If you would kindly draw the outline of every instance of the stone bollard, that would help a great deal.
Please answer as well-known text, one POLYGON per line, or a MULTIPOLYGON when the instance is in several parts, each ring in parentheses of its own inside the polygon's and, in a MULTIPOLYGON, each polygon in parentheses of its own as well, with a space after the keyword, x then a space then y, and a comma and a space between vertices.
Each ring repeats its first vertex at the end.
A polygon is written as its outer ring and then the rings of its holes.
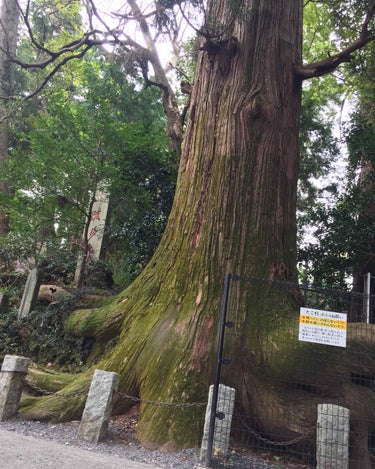
POLYGON ((28 369, 30 359, 11 355, 6 355, 4 358, 1 370, 0 383, 0 421, 3 421, 14 416, 18 409, 23 387, 23 381, 28 369))
POLYGON ((318 404, 317 434, 317 469, 349 469, 349 409, 331 404, 318 404))
POLYGON ((38 294, 42 279, 41 271, 37 268, 34 268, 29 274, 25 287, 21 302, 18 313, 18 321, 28 316, 31 312, 35 306, 38 294))
MULTIPOLYGON (((233 413, 235 397, 235 389, 219 383, 217 407, 217 413, 223 418, 215 418, 215 428, 212 449, 213 447, 213 456, 221 459, 226 457, 228 451, 232 417, 233 413)), ((201 464, 205 462, 207 450, 208 439, 213 391, 214 387, 212 384, 209 389, 209 393, 208 402, 206 410, 204 430, 199 460, 201 464)))
POLYGON ((97 443, 105 437, 112 411, 114 393, 117 391, 119 383, 119 374, 112 372, 108 372, 96 369, 94 373, 79 428, 79 435, 85 440, 91 443, 97 443))

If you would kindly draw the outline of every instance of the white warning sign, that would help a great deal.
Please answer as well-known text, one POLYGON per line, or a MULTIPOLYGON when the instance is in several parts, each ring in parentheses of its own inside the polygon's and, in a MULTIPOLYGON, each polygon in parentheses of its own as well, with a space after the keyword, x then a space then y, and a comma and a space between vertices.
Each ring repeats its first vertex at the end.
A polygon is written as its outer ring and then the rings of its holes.
POLYGON ((342 347, 346 347, 347 325, 347 315, 343 313, 307 308, 300 308, 299 337, 299 341, 304 341, 342 347))

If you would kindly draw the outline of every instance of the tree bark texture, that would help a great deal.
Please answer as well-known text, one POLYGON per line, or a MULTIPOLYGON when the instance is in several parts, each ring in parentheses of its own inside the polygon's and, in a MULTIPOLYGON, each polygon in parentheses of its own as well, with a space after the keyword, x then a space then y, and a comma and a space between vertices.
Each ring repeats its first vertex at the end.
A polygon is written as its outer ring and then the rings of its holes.
MULTIPOLYGON (((179 402, 201 402, 206 400, 209 385, 213 379, 213 363, 219 320, 223 278, 226 271, 254 277, 288 280, 296 280, 296 192, 298 168, 298 129, 301 83, 293 74, 293 66, 301 64, 302 1, 298 0, 282 0, 270 3, 266 0, 244 0, 240 9, 233 7, 234 2, 210 0, 208 5, 206 38, 201 45, 174 203, 164 236, 151 262, 131 286, 121 294, 111 306, 95 312, 77 311, 68 322, 67 329, 103 341, 119 333, 118 346, 96 367, 121 373, 120 391, 156 401, 179 402)), ((140 438, 146 446, 172 448, 199 444, 199 430, 203 408, 174 408, 143 404, 141 418, 138 428, 140 438)), ((57 412, 58 398, 45 398, 24 411, 26 417, 43 418, 53 409, 55 419, 78 418, 83 404, 75 397, 70 404, 61 397, 61 412, 57 412)), ((246 352, 246 335, 237 344, 239 354, 246 352)), ((239 302, 246 302, 246 293, 239 292, 239 302)), ((245 381, 239 373, 237 385, 242 387, 245 381)), ((253 300, 259 293, 251 292, 253 300)))
MULTIPOLYGON (((9 138, 8 113, 7 102, 12 93, 13 85, 13 64, 8 60, 7 54, 14 57, 17 45, 18 33, 19 12, 16 0, 2 0, 1 11, 0 36, 0 45, 2 52, 0 49, 0 192, 9 193, 10 189, 6 181, 9 138)), ((9 228, 8 218, 6 213, 0 206, 0 236, 8 232, 9 228)))

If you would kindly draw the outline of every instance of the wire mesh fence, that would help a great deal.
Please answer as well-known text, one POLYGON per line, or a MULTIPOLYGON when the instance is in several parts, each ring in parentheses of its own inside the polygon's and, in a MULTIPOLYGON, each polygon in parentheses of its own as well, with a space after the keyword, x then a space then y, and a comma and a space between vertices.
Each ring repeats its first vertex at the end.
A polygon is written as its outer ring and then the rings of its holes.
MULTIPOLYGON (((269 455, 270 460, 282 460, 319 468, 375 468, 375 327, 372 323, 375 318, 375 297, 357 293, 241 277, 227 274, 225 286, 216 369, 215 387, 219 382, 235 389, 236 395, 231 431, 230 447, 242 452, 254 451, 269 455), (337 408, 347 410, 349 417, 347 430, 335 413, 337 408), (317 409, 324 409, 323 415, 317 409)), ((220 415, 214 397, 211 424, 212 449, 208 444, 207 462, 219 461, 221 456, 215 453, 220 446, 214 433, 220 415)), ((230 459, 226 461, 226 468, 231 466, 230 459)))

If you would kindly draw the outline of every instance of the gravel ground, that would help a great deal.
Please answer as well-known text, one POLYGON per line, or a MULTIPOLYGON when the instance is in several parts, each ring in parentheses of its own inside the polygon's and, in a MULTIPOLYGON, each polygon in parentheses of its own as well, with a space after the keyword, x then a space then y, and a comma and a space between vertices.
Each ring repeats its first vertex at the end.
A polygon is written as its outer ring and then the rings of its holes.
MULTIPOLYGON (((195 448, 183 450, 176 453, 170 453, 159 451, 150 451, 142 448, 136 438, 135 431, 137 420, 137 414, 114 417, 110 423, 106 440, 96 445, 87 443, 80 439, 78 435, 79 422, 77 421, 61 424, 53 424, 44 422, 24 420, 19 416, 4 422, 0 422, 1 429, 18 433, 36 438, 47 439, 61 444, 68 445, 113 456, 156 465, 163 468, 184 469, 191 469, 199 465, 198 461, 199 449, 195 448)), ((289 469, 306 468, 308 466, 288 464, 280 461, 275 463, 262 459, 258 456, 249 454, 243 456, 233 451, 223 467, 230 467, 238 469, 289 469)))

